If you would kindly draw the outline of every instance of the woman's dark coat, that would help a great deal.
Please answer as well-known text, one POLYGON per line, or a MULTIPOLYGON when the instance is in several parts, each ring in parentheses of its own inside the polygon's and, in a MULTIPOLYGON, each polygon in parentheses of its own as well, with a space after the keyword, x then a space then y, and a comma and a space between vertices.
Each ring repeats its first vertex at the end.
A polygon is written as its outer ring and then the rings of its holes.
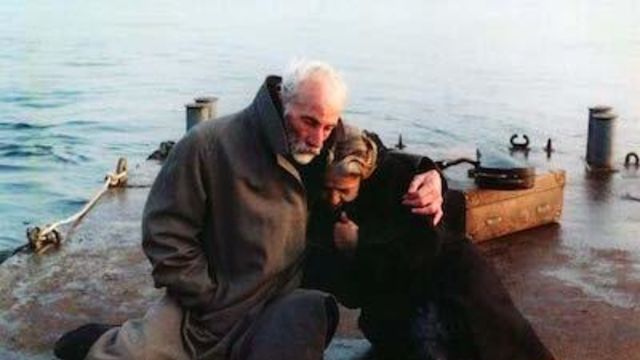
POLYGON ((413 160, 398 152, 389 152, 383 148, 379 154, 378 167, 370 178, 362 182, 358 199, 338 211, 346 211, 348 215, 359 227, 359 242, 354 254, 337 251, 331 241, 336 215, 324 205, 314 208, 309 229, 313 244, 306 266, 305 285, 334 293, 345 306, 362 308, 361 326, 369 338, 376 336, 377 329, 369 328, 367 317, 389 319, 415 316, 416 308, 428 303, 435 304, 440 319, 453 334, 449 334, 450 359, 515 360, 543 360, 554 358, 540 341, 528 322, 516 308, 506 290, 490 265, 468 239, 453 234, 440 227, 434 228, 422 217, 413 215, 400 201, 417 169, 423 171, 434 165, 426 158, 418 168, 413 160), (456 351, 462 354, 457 358, 456 351))

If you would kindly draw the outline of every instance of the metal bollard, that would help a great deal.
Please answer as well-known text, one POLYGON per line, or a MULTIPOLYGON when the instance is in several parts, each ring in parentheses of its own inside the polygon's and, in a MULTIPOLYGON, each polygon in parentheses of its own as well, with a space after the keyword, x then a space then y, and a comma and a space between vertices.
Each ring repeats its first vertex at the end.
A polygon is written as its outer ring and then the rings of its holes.
POLYGON ((186 130, 188 131, 194 126, 201 122, 210 119, 208 118, 209 114, 208 105, 204 103, 191 103, 185 105, 186 111, 186 130))
POLYGON ((589 140, 594 136, 593 123, 594 123, 593 116, 596 114, 612 112, 612 107, 604 105, 596 105, 588 109, 589 111, 588 130, 587 139, 587 143, 586 158, 587 160, 592 152, 592 142, 589 140))
POLYGON ((217 106, 218 98, 216 97, 198 97, 194 99, 195 103, 207 104, 206 105, 208 121, 209 120, 216 118, 217 114, 217 106))
POLYGON ((587 150, 586 161, 592 168, 599 169, 612 169, 613 145, 614 140, 615 120, 618 116, 610 112, 612 107, 604 106, 598 106, 589 109, 589 130, 587 142, 587 150))

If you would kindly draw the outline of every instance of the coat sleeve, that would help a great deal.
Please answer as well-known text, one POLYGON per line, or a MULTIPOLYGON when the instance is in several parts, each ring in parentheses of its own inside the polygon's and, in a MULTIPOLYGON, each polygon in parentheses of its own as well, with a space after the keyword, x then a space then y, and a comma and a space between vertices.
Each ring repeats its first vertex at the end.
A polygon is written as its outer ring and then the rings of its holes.
POLYGON ((427 172, 431 170, 437 170, 440 176, 442 185, 442 196, 444 201, 446 202, 445 196, 448 189, 447 182, 443 173, 436 165, 434 161, 428 157, 409 153, 407 153, 388 148, 384 145, 377 134, 365 130, 365 134, 375 142, 378 146, 380 153, 384 153, 391 154, 412 164, 413 164, 414 175, 416 175, 427 172))
POLYGON ((427 172, 432 170, 436 170, 439 174, 442 182, 442 195, 444 199, 444 197, 448 188, 447 182, 445 177, 441 170, 438 168, 433 160, 426 156, 416 155, 415 154, 396 152, 394 150, 395 156, 401 157, 405 157, 406 159, 414 164, 414 175, 416 175, 427 172))
POLYGON ((205 309, 212 301, 216 288, 216 284, 209 271, 207 259, 201 238, 209 202, 208 185, 208 167, 203 166, 209 149, 201 134, 192 130, 180 141, 176 144, 159 173, 150 191, 144 210, 142 226, 142 243, 144 252, 152 264, 152 274, 156 288, 166 287, 169 294, 175 297, 183 307, 198 309, 205 309))
POLYGON ((325 204, 321 202, 315 204, 311 213, 307 230, 308 242, 303 281, 303 287, 321 290, 333 294, 340 303, 349 308, 355 308, 360 306, 359 293, 359 285, 356 279, 354 270, 355 262, 352 256, 335 248, 333 241, 333 231, 335 220, 334 212, 325 204))

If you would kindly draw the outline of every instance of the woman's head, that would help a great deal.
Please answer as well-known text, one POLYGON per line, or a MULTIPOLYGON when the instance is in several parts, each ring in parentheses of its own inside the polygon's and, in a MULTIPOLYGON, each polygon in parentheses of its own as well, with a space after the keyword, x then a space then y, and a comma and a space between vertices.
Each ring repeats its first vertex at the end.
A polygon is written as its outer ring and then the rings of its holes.
POLYGON ((345 125, 343 129, 336 134, 336 143, 325 174, 325 198, 333 207, 337 207, 346 202, 351 202, 357 197, 359 190, 361 181, 369 177, 375 169, 377 158, 377 145, 365 133, 355 127, 345 125))

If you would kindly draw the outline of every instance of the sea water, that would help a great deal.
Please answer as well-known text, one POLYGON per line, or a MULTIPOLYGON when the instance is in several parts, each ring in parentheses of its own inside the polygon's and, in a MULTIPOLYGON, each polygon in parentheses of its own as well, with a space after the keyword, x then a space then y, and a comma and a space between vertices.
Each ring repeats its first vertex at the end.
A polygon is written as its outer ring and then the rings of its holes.
POLYGON ((164 140, 179 139, 184 132, 184 105, 200 94, 220 97, 218 114, 230 113, 246 106, 267 74, 280 74, 287 62, 296 57, 325 60, 340 69, 349 85, 350 97, 345 119, 379 133, 386 144, 393 145, 401 133, 408 150, 439 158, 474 155, 477 146, 506 147, 512 134, 527 134, 536 148, 541 148, 550 137, 558 151, 575 156, 577 162, 585 155, 588 107, 597 104, 610 104, 618 114, 615 153, 619 163, 627 151, 640 151, 640 2, 633 0, 538 0, 534 1, 410 0, 280 1, 40 0, 3 0, 0 4, 0 249, 10 249, 25 242, 24 229, 66 217, 79 209, 102 184, 104 174, 113 169, 119 156, 127 157, 130 163, 140 162, 164 140))

